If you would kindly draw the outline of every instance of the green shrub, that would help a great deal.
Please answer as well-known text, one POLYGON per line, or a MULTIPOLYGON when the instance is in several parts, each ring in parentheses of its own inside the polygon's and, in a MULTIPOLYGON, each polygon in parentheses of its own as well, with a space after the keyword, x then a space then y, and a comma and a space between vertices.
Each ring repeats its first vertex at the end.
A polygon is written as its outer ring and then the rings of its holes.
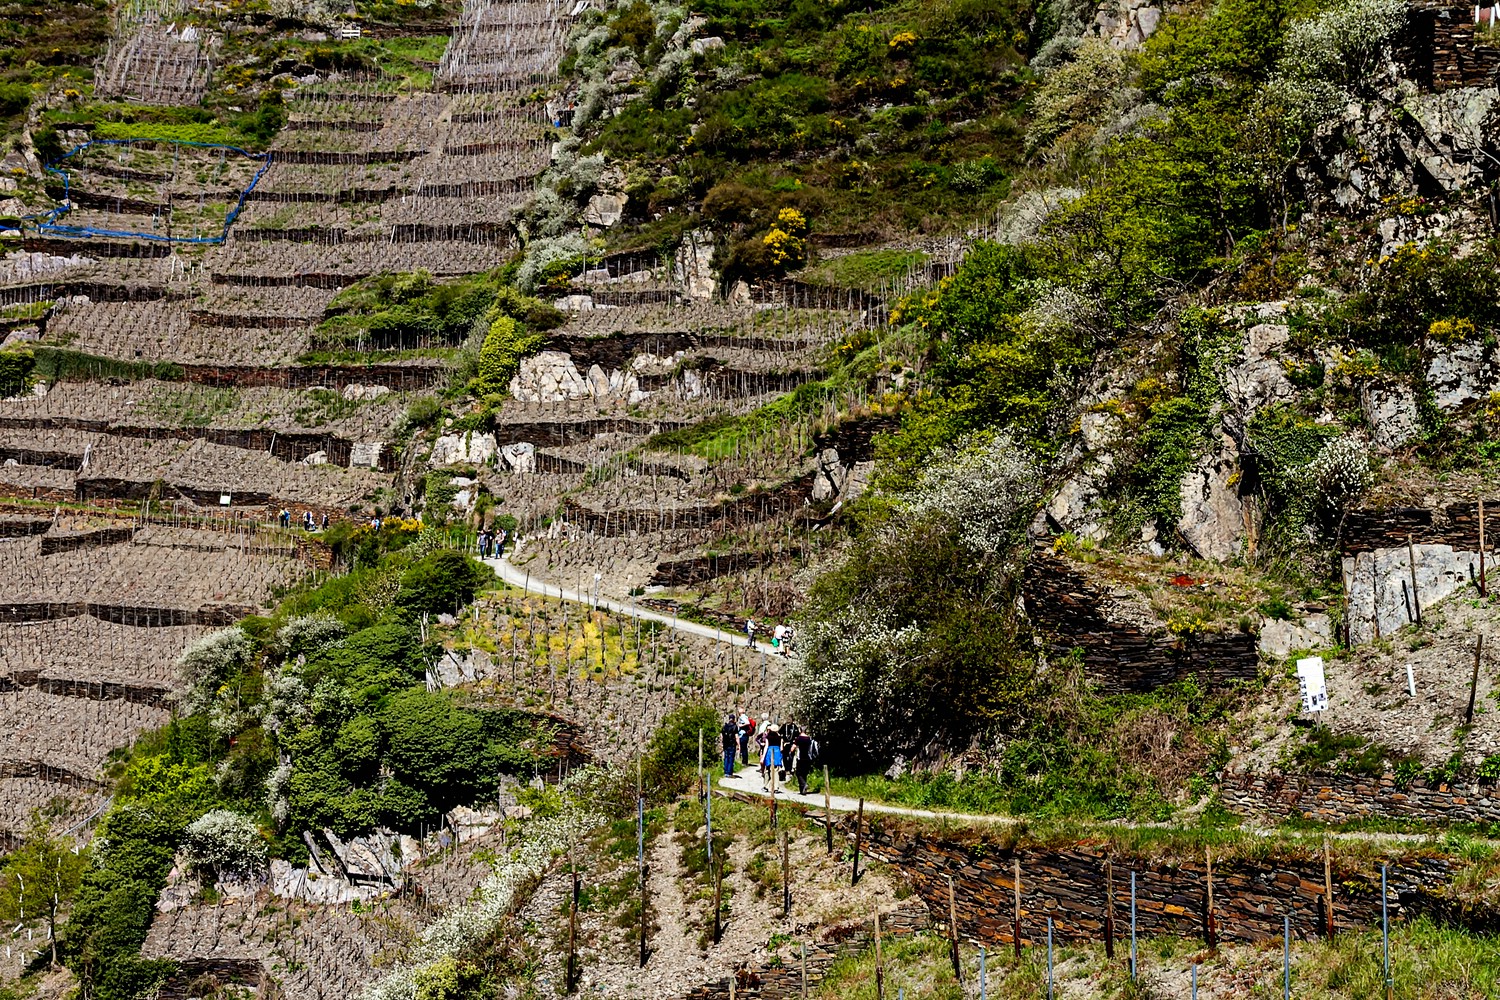
POLYGON ((522 360, 540 350, 544 340, 539 334, 525 334, 515 319, 501 314, 492 320, 479 354, 477 378, 471 383, 470 390, 479 395, 507 392, 513 376, 518 372, 522 360))
POLYGON ((20 350, 0 351, 0 399, 19 396, 29 391, 32 385, 36 360, 33 352, 20 350))
POLYGON ((472 601, 479 589, 494 577, 490 570, 467 555, 450 550, 440 550, 423 557, 402 574, 400 590, 395 600, 398 605, 412 612, 445 613, 453 614, 472 601))

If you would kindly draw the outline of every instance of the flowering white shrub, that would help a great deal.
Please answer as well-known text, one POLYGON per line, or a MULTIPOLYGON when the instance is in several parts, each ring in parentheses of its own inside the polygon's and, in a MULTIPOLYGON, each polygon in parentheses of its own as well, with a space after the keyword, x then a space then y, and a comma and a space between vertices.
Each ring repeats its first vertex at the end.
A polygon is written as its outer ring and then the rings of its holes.
MULTIPOLYGON (((954 447, 935 452, 914 488, 897 499, 899 508, 908 520, 943 519, 958 528, 961 543, 978 555, 1003 551, 1014 545, 1026 525, 1041 494, 1041 474, 1033 462, 1008 436, 998 435, 986 441, 970 438, 954 447)), ((899 517, 889 530, 905 531, 899 517)))
POLYGON ((574 233, 561 236, 536 239, 528 243, 523 261, 517 271, 516 280, 518 287, 530 294, 538 287, 547 268, 560 262, 572 260, 584 256, 590 249, 588 242, 579 234, 574 233))
POLYGON ((208 634, 189 645, 179 657, 176 664, 180 685, 185 691, 185 708, 190 713, 207 707, 224 681, 249 663, 252 652, 251 640, 243 630, 236 626, 208 634))
POLYGON ((1377 74, 1389 56, 1390 42, 1406 23, 1408 6, 1405 0, 1345 0, 1325 12, 1293 23, 1289 28, 1278 74, 1292 80, 1323 81, 1347 90, 1358 90, 1377 74))
MULTIPOLYGON (((414 948, 415 963, 402 966, 365 990, 364 1000, 415 1000, 422 974, 489 935, 568 846, 605 820, 602 815, 575 803, 556 816, 531 821, 519 842, 508 855, 496 863, 492 874, 478 887, 470 903, 443 914, 424 930, 420 943, 414 948)), ((579 775, 565 781, 564 788, 572 787, 579 775)))
POLYGON ((293 617, 277 631, 277 642, 288 656, 298 654, 313 655, 335 644, 347 634, 347 627, 338 619, 327 612, 293 617))
POLYGON ((1309 485, 1316 490, 1320 501, 1334 508, 1343 508, 1363 494, 1374 483, 1368 447, 1355 437, 1344 435, 1326 442, 1316 457, 1301 471, 1309 485))
POLYGON ((184 860, 201 876, 207 878, 210 872, 215 880, 253 876, 265 868, 267 856, 267 847, 255 824, 250 818, 230 810, 222 809, 209 812, 189 824, 184 833, 181 850, 184 860))

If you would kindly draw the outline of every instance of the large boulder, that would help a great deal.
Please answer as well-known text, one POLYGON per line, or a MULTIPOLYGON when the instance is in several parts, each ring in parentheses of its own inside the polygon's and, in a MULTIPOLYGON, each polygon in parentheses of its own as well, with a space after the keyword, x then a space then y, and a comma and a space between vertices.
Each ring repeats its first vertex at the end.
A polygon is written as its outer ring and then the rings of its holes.
POLYGON ((523 361, 510 386, 511 395, 521 402, 561 402, 588 398, 592 395, 589 384, 579 372, 570 355, 555 351, 544 351, 523 361))
POLYGON ((1418 413, 1415 398, 1410 389, 1400 386, 1367 385, 1360 390, 1361 402, 1365 417, 1371 428, 1371 442, 1378 451, 1389 452, 1401 447, 1416 437, 1419 431, 1418 413))
POLYGON ((1216 449, 1200 458, 1184 476, 1180 487, 1183 513, 1178 529, 1181 536, 1200 558, 1223 561, 1239 554, 1245 528, 1246 509, 1234 485, 1238 480, 1240 454, 1233 438, 1221 431, 1216 449))
POLYGON ((493 460, 499 450, 494 434, 466 432, 461 434, 444 435, 438 438, 429 460, 433 466, 445 466, 458 464, 479 465, 487 464, 493 460))
POLYGON ((1486 402, 1491 394, 1500 390, 1500 352, 1493 348, 1487 348, 1483 342, 1475 340, 1462 343, 1434 355, 1428 366, 1427 381, 1433 390, 1435 406, 1446 411, 1455 410, 1471 402, 1486 402))
POLYGON ((822 450, 817 462, 811 494, 811 499, 815 502, 824 502, 834 499, 842 492, 848 475, 848 469, 841 463, 838 451, 832 447, 822 450))
POLYGON ((501 458, 513 474, 530 474, 536 472, 536 450, 534 445, 528 442, 518 442, 503 446, 500 451, 501 458))
MULTIPOLYGON (((1343 559, 1343 571, 1348 604, 1348 621, 1351 642, 1357 644, 1375 638, 1375 621, 1379 621, 1379 635, 1389 636, 1414 620, 1416 613, 1411 594, 1412 562, 1407 545, 1364 552, 1343 559)), ((1468 585, 1470 572, 1477 567, 1478 554, 1440 544, 1419 544, 1414 546, 1417 601, 1425 609, 1468 585)))

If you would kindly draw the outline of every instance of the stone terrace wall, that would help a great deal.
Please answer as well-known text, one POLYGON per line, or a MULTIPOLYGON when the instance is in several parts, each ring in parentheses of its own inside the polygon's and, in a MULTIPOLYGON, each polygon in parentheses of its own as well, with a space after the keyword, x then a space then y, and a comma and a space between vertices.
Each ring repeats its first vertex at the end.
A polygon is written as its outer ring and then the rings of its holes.
MULTIPOLYGON (((991 946, 1013 941, 1013 849, 916 837, 900 838, 873 831, 866 836, 870 855, 900 868, 928 906, 935 923, 946 924, 949 875, 954 878, 960 934, 991 946)), ((1215 929, 1220 940, 1263 941, 1281 936, 1283 915, 1290 914, 1293 932, 1303 939, 1321 935, 1324 925, 1322 860, 1285 859, 1214 862, 1215 929)), ((1063 939, 1098 941, 1105 937, 1106 895, 1105 852, 1082 844, 1070 850, 1021 850, 1022 913, 1021 936, 1024 944, 1045 939, 1047 917, 1053 918, 1055 934, 1063 939)), ((1129 934, 1130 878, 1135 871, 1139 933, 1192 936, 1205 934, 1206 887, 1204 862, 1174 864, 1116 855, 1113 859, 1115 934, 1129 934)), ((1388 877, 1392 915, 1406 920, 1421 913, 1487 930, 1500 924, 1495 912, 1462 912, 1442 898, 1452 868, 1446 859, 1419 858, 1390 865, 1388 877)), ((1378 925, 1381 912, 1379 868, 1346 866, 1334 860, 1336 929, 1352 929, 1378 925)))
POLYGON ((1082 649, 1085 671, 1109 693, 1148 691, 1191 674, 1208 687, 1257 678, 1260 667, 1255 634, 1206 635, 1189 639, 1155 636, 1136 626, 1108 620, 1100 609, 1107 603, 1104 595, 1085 581, 1074 569, 1042 548, 1034 551, 1022 586, 1026 613, 1048 639, 1053 655, 1065 656, 1074 648, 1082 649))
POLYGON ((1463 86, 1493 86, 1500 66, 1500 47, 1478 38, 1475 31, 1473 5, 1461 6, 1443 2, 1433 3, 1424 2, 1412 4, 1408 24, 1397 50, 1397 57, 1406 75, 1427 89, 1444 89, 1463 86))
POLYGON ((1414 819, 1434 823, 1475 823, 1500 821, 1500 795, 1495 787, 1476 783, 1430 784, 1418 778, 1403 787, 1391 773, 1377 777, 1350 775, 1297 775, 1226 773, 1220 789, 1224 805, 1236 814, 1302 818, 1334 824, 1359 819, 1414 819))
MULTIPOLYGON (((1352 554, 1405 545, 1409 535, 1416 544, 1447 544, 1460 551, 1477 552, 1479 547, 1478 526, 1478 500, 1473 502, 1453 503, 1438 509, 1411 507, 1368 508, 1351 511, 1345 520, 1344 554, 1352 554)), ((1494 530, 1500 523, 1500 498, 1485 497, 1487 542, 1493 547, 1494 530)))

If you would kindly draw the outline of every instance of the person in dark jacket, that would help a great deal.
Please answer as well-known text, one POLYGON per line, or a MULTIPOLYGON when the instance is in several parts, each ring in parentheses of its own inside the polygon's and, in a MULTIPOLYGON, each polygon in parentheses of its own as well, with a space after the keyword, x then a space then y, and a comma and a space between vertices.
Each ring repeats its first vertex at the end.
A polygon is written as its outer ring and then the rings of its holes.
POLYGON ((799 728, 793 741, 794 751, 793 770, 797 780, 799 794, 807 795, 807 781, 812 769, 812 739, 809 733, 799 728))
POLYGON ((727 714, 721 729, 721 745, 723 769, 725 777, 732 777, 734 773, 735 761, 739 743, 739 728, 733 712, 727 714))

